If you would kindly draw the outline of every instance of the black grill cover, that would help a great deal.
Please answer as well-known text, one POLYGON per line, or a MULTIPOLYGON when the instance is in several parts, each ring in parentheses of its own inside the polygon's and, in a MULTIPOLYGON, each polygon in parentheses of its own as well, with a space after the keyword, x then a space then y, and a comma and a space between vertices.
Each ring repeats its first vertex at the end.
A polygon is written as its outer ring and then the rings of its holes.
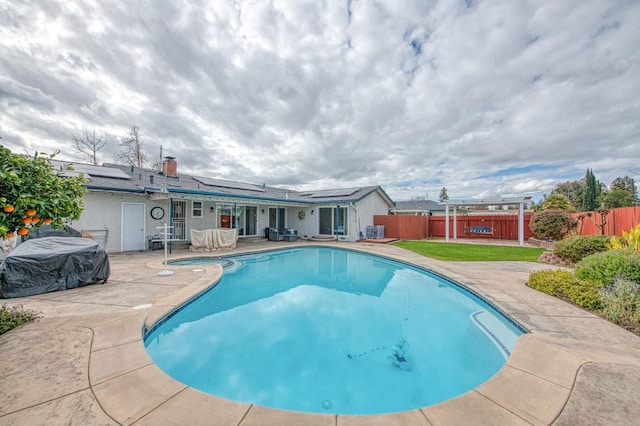
POLYGON ((86 238, 76 237, 45 237, 28 240, 19 245, 8 254, 0 266, 0 298, 7 298, 21 297, 78 287, 101 281, 106 282, 110 273, 108 255, 97 242, 86 238))
POLYGON ((51 225, 43 225, 33 230, 28 234, 27 239, 32 239, 39 238, 56 236, 63 237, 80 237, 81 233, 75 229, 69 226, 61 228, 55 229, 52 228, 51 225))

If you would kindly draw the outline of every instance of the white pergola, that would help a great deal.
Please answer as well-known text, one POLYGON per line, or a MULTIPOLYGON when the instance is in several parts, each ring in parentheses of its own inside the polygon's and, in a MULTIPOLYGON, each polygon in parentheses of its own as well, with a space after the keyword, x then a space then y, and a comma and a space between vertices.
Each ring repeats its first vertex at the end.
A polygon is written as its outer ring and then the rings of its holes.
POLYGON ((529 197, 502 197, 481 199, 461 200, 449 200, 438 203, 445 206, 445 240, 449 242, 449 207, 453 206, 453 240, 457 239, 457 207, 480 206, 490 206, 519 205, 518 219, 518 238, 520 246, 524 246, 524 205, 530 201, 532 197, 528 196, 529 197))

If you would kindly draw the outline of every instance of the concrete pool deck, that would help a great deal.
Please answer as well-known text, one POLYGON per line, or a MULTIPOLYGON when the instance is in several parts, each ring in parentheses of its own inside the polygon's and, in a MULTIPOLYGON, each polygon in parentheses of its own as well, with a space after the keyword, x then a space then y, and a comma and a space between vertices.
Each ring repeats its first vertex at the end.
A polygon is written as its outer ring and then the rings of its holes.
MULTIPOLYGON (((338 247, 361 250, 409 262, 441 274, 461 283, 486 298, 532 332, 520 338, 506 365, 489 381, 452 400, 408 412, 371 416, 354 416, 289 412, 225 400, 199 392, 172 379, 153 364, 142 345, 142 326, 151 324, 176 306, 207 288, 220 277, 222 270, 218 265, 171 266, 172 276, 159 276, 164 258, 161 251, 110 255, 111 275, 108 283, 0 302, 42 312, 43 319, 0 335, 0 352, 3 364, 0 373, 0 425, 55 425, 59 424, 98 425, 317 425, 528 425, 632 425, 640 422, 640 338, 598 317, 557 299, 531 289, 525 285, 531 271, 552 268, 545 264, 525 262, 444 262, 420 256, 390 245, 363 243, 337 243, 338 247)), ((176 249, 170 257, 214 256, 259 250, 309 245, 336 245, 301 241, 297 243, 277 242, 240 243, 236 251, 216 253, 193 253, 176 249)))

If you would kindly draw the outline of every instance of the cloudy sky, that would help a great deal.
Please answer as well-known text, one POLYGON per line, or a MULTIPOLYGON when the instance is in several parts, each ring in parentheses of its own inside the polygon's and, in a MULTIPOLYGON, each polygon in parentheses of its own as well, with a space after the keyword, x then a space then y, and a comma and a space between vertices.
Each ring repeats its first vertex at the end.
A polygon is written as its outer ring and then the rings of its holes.
POLYGON ((69 132, 87 129, 109 135, 109 144, 99 152, 101 162, 113 162, 121 138, 136 124, 149 157, 176 156, 179 172, 307 190, 380 184, 395 201, 423 195, 435 200, 444 186, 452 199, 509 195, 532 195, 536 198, 549 192, 556 183, 582 178, 589 167, 604 184, 627 174, 640 182, 640 3, 636 0, 399 0, 263 0, 118 1, 0 0, 0 142, 15 152, 60 151, 59 159, 78 160, 69 132))

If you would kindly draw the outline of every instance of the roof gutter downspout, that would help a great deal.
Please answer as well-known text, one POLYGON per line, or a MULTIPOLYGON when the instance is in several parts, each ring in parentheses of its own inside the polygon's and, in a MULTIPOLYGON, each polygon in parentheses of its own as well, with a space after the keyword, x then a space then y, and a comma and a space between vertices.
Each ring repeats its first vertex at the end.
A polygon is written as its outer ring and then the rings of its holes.
POLYGON ((173 253, 172 252, 172 242, 174 237, 173 226, 173 197, 169 197, 169 226, 170 238, 171 236, 169 243, 169 254, 173 253))
POLYGON ((340 209, 340 205, 341 204, 337 203, 335 211, 334 224, 334 231, 336 242, 337 243, 339 242, 338 227, 339 217, 340 209))
POLYGON ((357 225, 357 240, 359 240, 363 239, 363 235, 361 231, 360 223, 360 219, 358 215, 358 210, 354 203, 350 201, 349 206, 354 209, 355 214, 354 221, 354 225, 357 225))

